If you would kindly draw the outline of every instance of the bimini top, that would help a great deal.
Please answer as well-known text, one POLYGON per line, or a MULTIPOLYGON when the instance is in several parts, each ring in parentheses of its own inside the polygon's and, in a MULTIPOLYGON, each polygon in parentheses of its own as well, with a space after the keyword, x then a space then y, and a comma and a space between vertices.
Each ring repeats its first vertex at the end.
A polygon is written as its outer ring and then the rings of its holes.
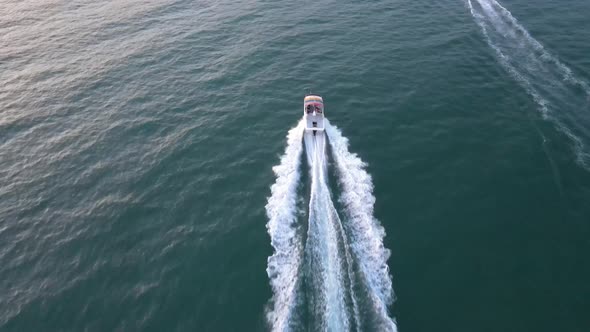
POLYGON ((315 95, 308 95, 304 97, 304 102, 318 102, 323 103, 323 100, 321 96, 315 95))
POLYGON ((323 100, 321 96, 315 95, 309 95, 304 97, 304 111, 306 114, 310 114, 315 112, 317 114, 323 114, 324 109, 323 100))

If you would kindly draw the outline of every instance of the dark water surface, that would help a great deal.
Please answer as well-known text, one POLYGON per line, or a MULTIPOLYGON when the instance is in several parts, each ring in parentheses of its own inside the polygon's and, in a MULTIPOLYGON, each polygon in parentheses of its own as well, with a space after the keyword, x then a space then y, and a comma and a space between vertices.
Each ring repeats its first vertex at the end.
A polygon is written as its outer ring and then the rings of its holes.
POLYGON ((590 94, 584 85, 590 78, 590 1, 506 0, 501 2, 511 17, 492 0, 472 0, 473 16, 466 1, 242 1, 132 0, 116 1, 2 0, 0 4, 0 331, 250 331, 267 329, 264 310, 272 294, 266 270, 268 257, 272 254, 264 210, 288 130, 300 119, 303 94, 310 88, 324 96, 327 115, 350 141, 350 148, 366 161, 375 186, 375 214, 387 232, 384 245, 392 251, 388 262, 397 299, 391 310, 400 331, 590 331, 590 118, 590 94))

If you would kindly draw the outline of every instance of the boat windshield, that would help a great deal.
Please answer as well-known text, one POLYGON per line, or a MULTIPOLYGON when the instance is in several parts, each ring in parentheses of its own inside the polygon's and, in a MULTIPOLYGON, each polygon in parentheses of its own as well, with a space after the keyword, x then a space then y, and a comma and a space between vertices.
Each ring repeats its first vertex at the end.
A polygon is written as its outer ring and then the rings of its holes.
POLYGON ((307 106, 306 104, 305 110, 307 114, 310 114, 314 112, 318 113, 322 113, 323 109, 324 108, 320 105, 322 104, 308 104, 307 106))

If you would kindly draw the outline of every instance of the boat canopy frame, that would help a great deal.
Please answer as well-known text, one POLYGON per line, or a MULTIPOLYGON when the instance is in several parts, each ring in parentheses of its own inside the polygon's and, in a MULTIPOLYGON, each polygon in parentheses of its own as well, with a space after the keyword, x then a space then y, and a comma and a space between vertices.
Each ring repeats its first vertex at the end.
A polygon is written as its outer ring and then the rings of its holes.
POLYGON ((318 114, 323 114, 324 112, 324 108, 323 99, 321 96, 313 95, 307 95, 304 99, 304 112, 307 114, 311 114, 315 112, 318 114))

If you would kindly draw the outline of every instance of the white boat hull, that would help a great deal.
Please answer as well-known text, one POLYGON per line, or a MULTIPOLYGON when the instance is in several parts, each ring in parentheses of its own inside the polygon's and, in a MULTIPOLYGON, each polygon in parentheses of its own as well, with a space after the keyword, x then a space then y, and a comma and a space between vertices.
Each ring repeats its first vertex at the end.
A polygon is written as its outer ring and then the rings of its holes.
POLYGON ((303 111, 305 120, 305 130, 313 132, 315 134, 319 131, 324 131, 324 112, 323 97, 316 95, 307 95, 304 99, 304 107, 303 111))

